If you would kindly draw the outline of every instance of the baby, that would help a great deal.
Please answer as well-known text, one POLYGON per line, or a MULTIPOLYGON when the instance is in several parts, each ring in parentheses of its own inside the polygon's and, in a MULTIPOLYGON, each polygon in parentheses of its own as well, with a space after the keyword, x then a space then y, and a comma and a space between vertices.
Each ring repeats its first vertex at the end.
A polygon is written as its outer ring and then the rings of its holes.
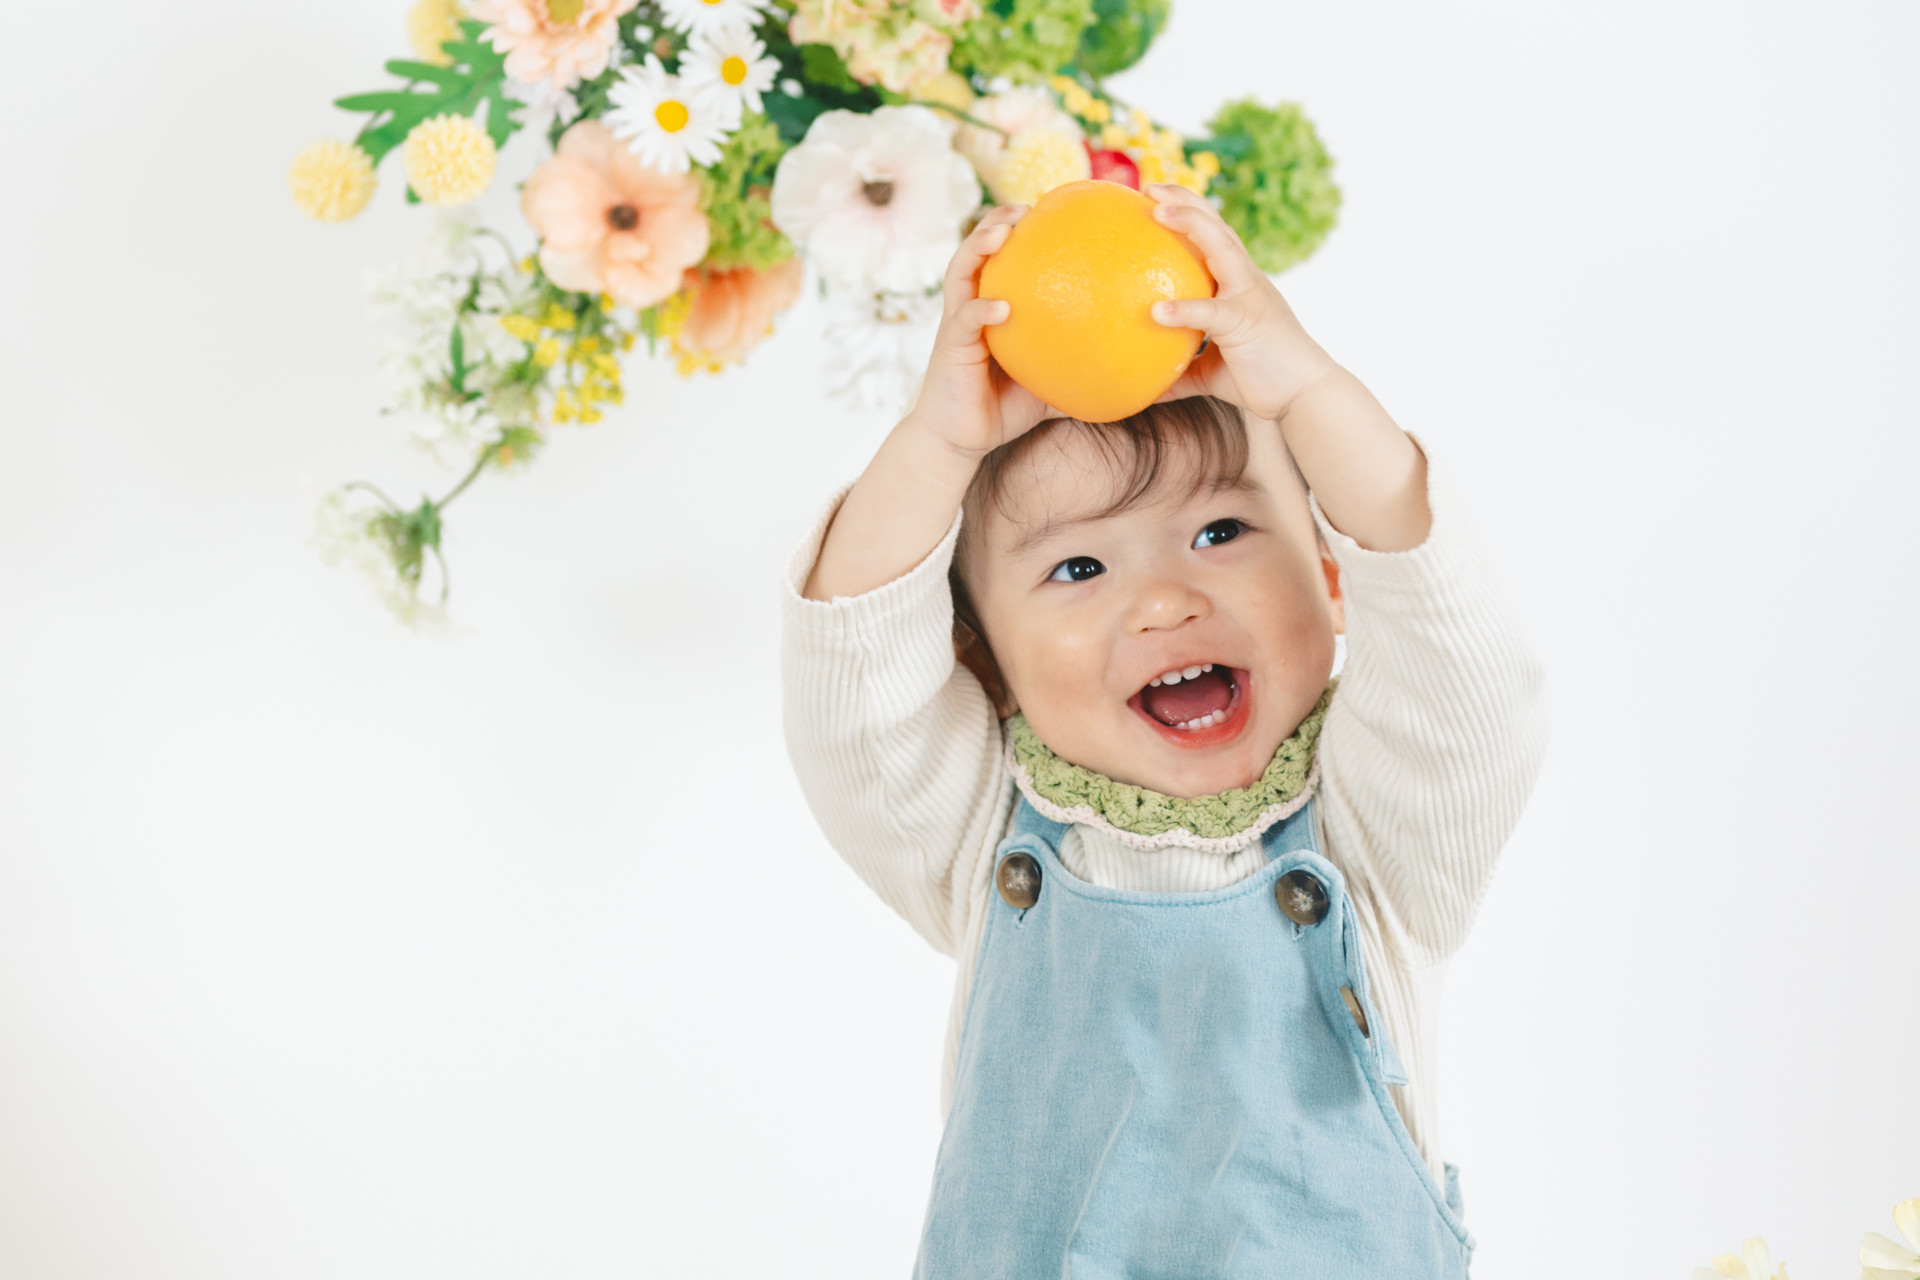
POLYGON ((1217 295, 1155 304, 1155 322, 1205 331, 1210 343, 1160 401, 1122 422, 1094 425, 1063 416, 1003 375, 981 339, 1010 304, 976 297, 978 271, 1026 210, 992 209, 959 246, 944 277, 944 315, 917 402, 796 553, 788 572, 784 653, 788 748, 815 816, 849 865, 929 942, 959 961, 940 1097, 946 1116, 915 1275, 934 1278, 1465 1277, 1472 1249, 1455 1171, 1435 1144, 1434 1023, 1446 960, 1460 945, 1537 771, 1546 738, 1541 672, 1423 449, 1315 342, 1215 209, 1184 187, 1149 185, 1155 217, 1205 256, 1217 295), (1350 637, 1341 678, 1331 680, 1339 634, 1350 637))

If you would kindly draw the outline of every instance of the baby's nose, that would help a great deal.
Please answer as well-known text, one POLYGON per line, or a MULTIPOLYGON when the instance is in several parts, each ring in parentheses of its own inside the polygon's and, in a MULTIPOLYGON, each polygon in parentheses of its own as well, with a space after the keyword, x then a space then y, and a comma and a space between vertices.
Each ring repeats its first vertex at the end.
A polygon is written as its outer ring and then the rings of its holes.
POLYGON ((1145 584, 1133 603, 1129 623, 1136 630, 1169 630, 1210 615, 1210 603, 1204 593, 1177 579, 1162 579, 1145 584))

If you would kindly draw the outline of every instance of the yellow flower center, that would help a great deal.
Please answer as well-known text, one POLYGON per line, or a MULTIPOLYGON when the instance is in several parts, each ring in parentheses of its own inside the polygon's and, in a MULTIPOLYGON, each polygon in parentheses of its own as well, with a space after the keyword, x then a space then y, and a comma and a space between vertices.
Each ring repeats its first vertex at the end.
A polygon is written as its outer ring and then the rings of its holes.
POLYGON ((567 24, 575 22, 581 15, 584 5, 584 0, 546 0, 546 7, 550 21, 556 24, 567 24))
POLYGON ((730 56, 723 61, 720 68, 721 77, 727 84, 736 86, 742 84, 747 74, 747 64, 740 56, 730 56))
POLYGON ((679 101, 670 99, 662 102, 656 107, 655 116, 657 123, 666 131, 670 133, 678 132, 687 125, 689 118, 688 108, 679 101))

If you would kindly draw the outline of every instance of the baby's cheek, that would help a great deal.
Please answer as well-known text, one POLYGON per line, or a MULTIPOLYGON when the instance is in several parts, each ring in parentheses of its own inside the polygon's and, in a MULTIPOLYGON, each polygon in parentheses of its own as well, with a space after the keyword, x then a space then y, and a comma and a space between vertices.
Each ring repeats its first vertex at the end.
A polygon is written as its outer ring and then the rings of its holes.
POLYGON ((1060 633, 1047 638, 1036 654, 1036 673, 1043 687, 1043 695, 1058 705, 1089 708, 1105 700, 1106 691, 1104 681, 1109 647, 1102 639, 1073 633, 1060 633))
POLYGON ((1102 639, 1071 630, 1060 630, 1035 639, 1028 649, 1023 707, 1038 732, 1045 725, 1042 735, 1063 757, 1086 764, 1090 753, 1097 755, 1100 741, 1109 737, 1114 700, 1105 680, 1111 646, 1102 639))

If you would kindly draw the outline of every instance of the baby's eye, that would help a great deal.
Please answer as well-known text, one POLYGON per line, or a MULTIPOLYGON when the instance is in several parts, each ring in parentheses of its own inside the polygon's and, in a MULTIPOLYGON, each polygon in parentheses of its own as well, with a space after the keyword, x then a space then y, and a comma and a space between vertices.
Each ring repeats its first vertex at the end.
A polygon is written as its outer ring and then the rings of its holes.
POLYGON ((1049 581, 1078 582, 1085 581, 1105 572, 1105 566, 1099 561, 1093 558, 1084 556, 1076 556, 1063 561, 1055 567, 1049 577, 1049 581))
POLYGON ((1205 526, 1196 537, 1191 546, 1196 549, 1219 545, 1238 537, 1246 528, 1239 519, 1227 518, 1212 522, 1205 526))

